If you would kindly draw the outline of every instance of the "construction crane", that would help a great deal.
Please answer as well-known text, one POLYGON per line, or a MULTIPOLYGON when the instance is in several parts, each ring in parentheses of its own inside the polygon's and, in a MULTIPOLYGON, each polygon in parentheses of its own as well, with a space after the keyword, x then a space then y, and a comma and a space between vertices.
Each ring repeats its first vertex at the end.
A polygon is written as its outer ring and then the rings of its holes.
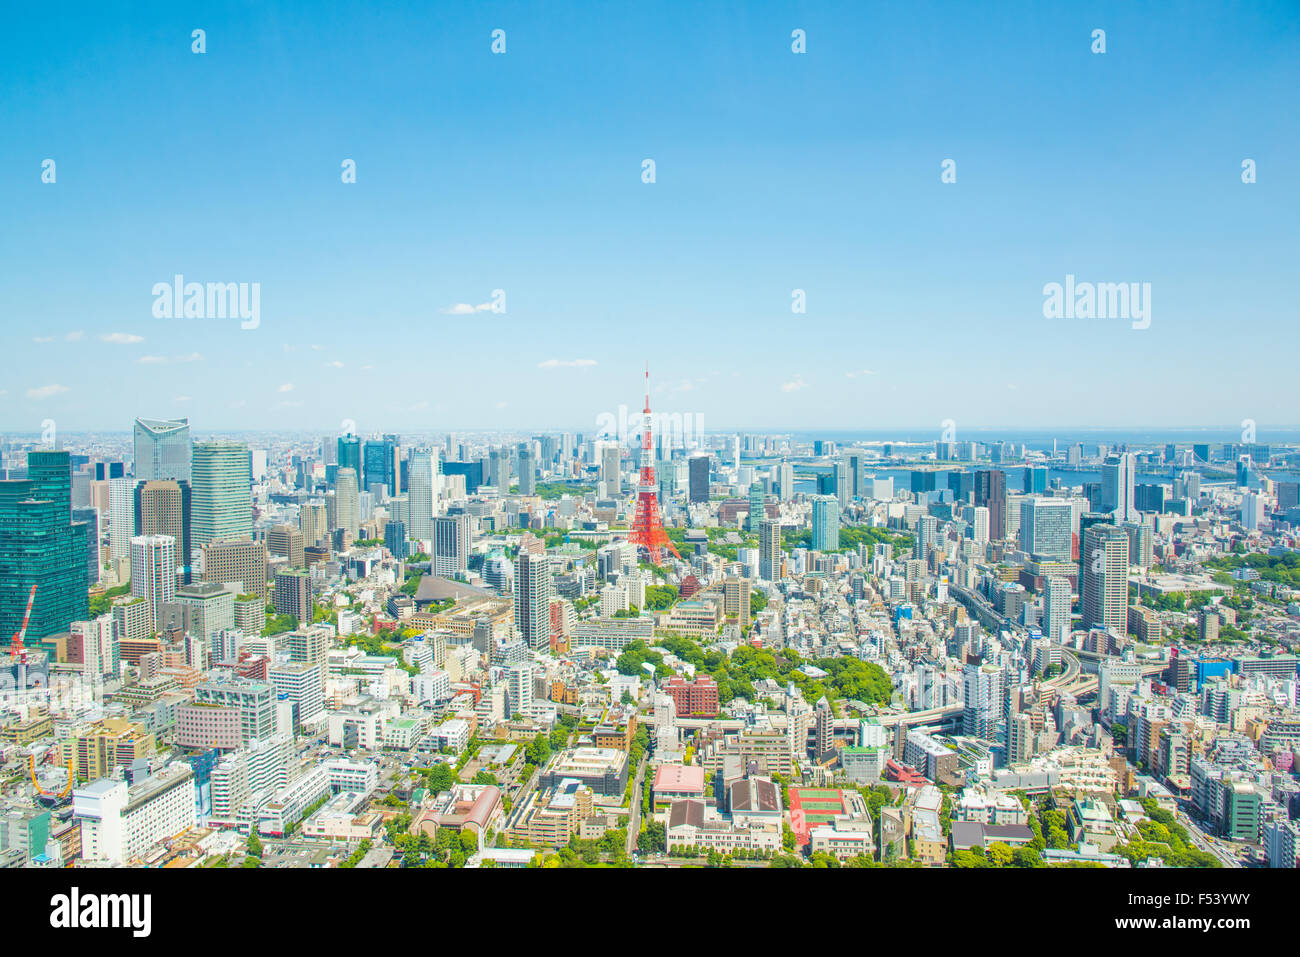
POLYGON ((29 774, 33 785, 38 794, 45 797, 62 799, 67 797, 71 792, 75 781, 75 776, 73 768, 73 756, 69 754, 67 765, 67 783, 61 791, 49 791, 41 787, 36 770, 36 756, 33 752, 30 756, 29 774))
POLYGON ((12 636, 10 649, 11 655, 11 660, 19 661, 26 665, 27 658, 23 643, 30 619, 37 587, 34 583, 30 590, 25 612, 20 629, 12 636))

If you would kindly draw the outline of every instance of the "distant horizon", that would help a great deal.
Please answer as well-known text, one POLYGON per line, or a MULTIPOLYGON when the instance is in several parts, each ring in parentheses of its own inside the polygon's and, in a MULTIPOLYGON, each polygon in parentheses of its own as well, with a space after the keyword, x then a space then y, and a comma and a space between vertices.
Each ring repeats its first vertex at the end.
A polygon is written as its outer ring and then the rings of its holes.
MULTIPOLYGON (((951 441, 962 443, 970 435, 995 439, 1002 436, 1018 438, 1066 439, 1084 435, 1113 436, 1128 440, 1159 441, 1166 437, 1177 442, 1195 444, 1202 440, 1212 443, 1269 445, 1300 443, 1300 425, 1258 426, 1254 443, 1243 441, 1240 426, 1064 426, 1054 427, 964 426, 951 441), (1173 438, 1186 433, 1188 438, 1173 438)), ((743 434, 787 437, 811 441, 834 440, 837 436, 872 442, 905 441, 919 443, 943 441, 939 427, 914 426, 770 428, 762 426, 706 427, 699 433, 705 437, 743 434)), ((571 433, 594 437, 599 434, 595 426, 520 426, 516 427, 452 426, 405 428, 385 425, 372 430, 358 429, 351 433, 361 437, 388 433, 417 435, 474 434, 524 434, 571 433)), ((336 435, 349 434, 336 428, 298 427, 200 428, 190 419, 191 435, 336 435)), ((59 436, 133 436, 133 429, 60 428, 59 436)), ((41 437, 41 430, 21 431, 0 429, 0 437, 18 438, 41 437)), ((178 415, 168 421, 186 418, 178 415)))

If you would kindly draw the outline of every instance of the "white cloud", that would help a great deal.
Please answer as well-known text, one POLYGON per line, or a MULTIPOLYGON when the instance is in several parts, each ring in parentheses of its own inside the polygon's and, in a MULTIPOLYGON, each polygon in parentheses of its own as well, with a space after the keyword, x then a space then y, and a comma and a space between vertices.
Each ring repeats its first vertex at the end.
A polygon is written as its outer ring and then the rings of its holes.
POLYGON ((781 392, 792 392, 801 390, 808 387, 808 383, 803 380, 801 376, 797 376, 792 380, 781 384, 781 392))
POLYGON ((187 395, 180 395, 175 398, 176 403, 183 403, 191 401, 191 397, 187 395))
POLYGON ((285 383, 280 386, 278 391, 281 393, 287 393, 292 391, 294 387, 292 383, 285 383))
POLYGON ((338 360, 334 360, 325 364, 327 367, 338 368, 344 368, 344 363, 338 360))
POLYGON ((505 401, 499 401, 496 405, 496 409, 502 409, 506 408, 507 404, 505 401))
POLYGON ((542 369, 559 368, 578 368, 593 367, 597 365, 596 360, 588 359, 582 359, 562 360, 553 358, 538 363, 537 367, 542 369))
POLYGON ((115 332, 108 334, 104 334, 99 337, 101 341, 112 344, 135 344, 143 341, 143 337, 134 334, 115 332))
POLYGON ((63 337, 65 341, 70 342, 80 341, 84 335, 83 331, 78 330, 66 333, 63 337))
POLYGON ((323 351, 323 346, 319 344, 313 344, 309 347, 314 351, 323 351))
POLYGON ((45 336, 41 337, 33 337, 33 342, 40 343, 48 343, 54 341, 55 337, 51 336, 45 336))
POLYGON ((40 400, 52 397, 69 391, 67 387, 59 384, 51 384, 27 390, 26 394, 28 398, 40 400))
POLYGON ((846 377, 850 378, 854 378, 858 376, 870 376, 878 374, 875 370, 864 369, 864 370, 851 371, 846 373, 846 377))
POLYGON ((136 362, 140 364, 153 364, 184 363, 198 361, 202 360, 202 355, 196 352, 190 354, 170 357, 157 355, 147 355, 139 357, 136 362))
POLYGON ((470 315, 480 312, 489 311, 493 308, 491 303, 484 303, 476 305, 472 305, 467 303, 456 303, 441 310, 442 313, 448 315, 470 315))

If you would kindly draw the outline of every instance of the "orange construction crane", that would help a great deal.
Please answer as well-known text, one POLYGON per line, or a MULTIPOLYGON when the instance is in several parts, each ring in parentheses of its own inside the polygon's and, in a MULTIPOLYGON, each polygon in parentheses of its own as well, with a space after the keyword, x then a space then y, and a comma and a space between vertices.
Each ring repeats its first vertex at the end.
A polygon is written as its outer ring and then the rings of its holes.
POLYGON ((25 664, 27 659, 23 643, 30 619, 37 586, 33 584, 31 588, 20 630, 11 637, 11 660, 20 660, 25 664))
POLYGON ((48 797, 66 798, 71 793, 75 779, 72 756, 70 754, 67 765, 67 784, 60 792, 48 791, 42 788, 37 777, 36 768, 36 757, 33 753, 30 757, 29 773, 32 783, 38 793, 43 796, 48 797))

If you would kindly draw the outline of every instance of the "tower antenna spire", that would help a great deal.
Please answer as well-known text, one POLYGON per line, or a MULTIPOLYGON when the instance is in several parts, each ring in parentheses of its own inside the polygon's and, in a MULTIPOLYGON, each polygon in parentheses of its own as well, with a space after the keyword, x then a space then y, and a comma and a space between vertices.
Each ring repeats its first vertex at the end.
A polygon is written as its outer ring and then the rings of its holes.
POLYGON ((647 360, 645 370, 646 395, 642 431, 640 474, 635 513, 628 539, 632 543, 646 549, 650 560, 661 565, 665 548, 680 560, 680 555, 663 527, 659 509, 657 484, 652 454, 652 426, 648 364, 647 360))

